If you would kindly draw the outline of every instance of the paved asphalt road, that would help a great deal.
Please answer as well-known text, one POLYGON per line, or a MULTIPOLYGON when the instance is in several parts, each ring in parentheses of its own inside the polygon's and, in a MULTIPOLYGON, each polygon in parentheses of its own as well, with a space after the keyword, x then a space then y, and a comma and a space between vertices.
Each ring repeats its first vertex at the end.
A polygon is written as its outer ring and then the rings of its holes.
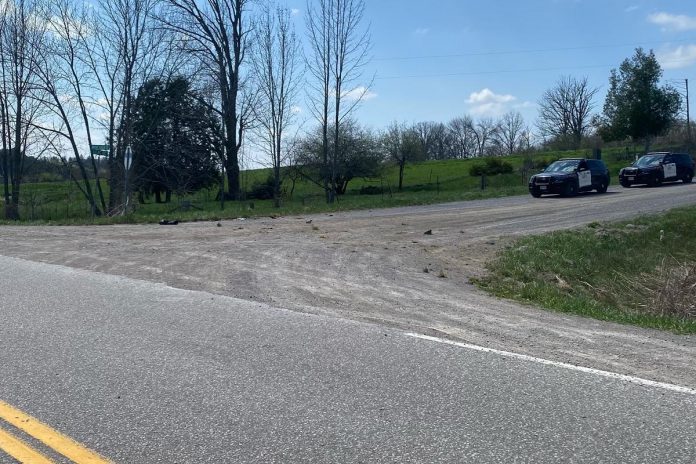
MULTIPOLYGON (((40 420, 117 463, 270 462, 623 462, 696 463, 696 395, 636 384, 588 373, 410 337, 404 332, 356 322, 292 312, 227 297, 172 288, 143 281, 2 257, 0 287, 0 399, 40 420)), ((14 462, 0 451, 0 462, 14 462)), ((0 420, 0 427, 16 432, 0 420)))

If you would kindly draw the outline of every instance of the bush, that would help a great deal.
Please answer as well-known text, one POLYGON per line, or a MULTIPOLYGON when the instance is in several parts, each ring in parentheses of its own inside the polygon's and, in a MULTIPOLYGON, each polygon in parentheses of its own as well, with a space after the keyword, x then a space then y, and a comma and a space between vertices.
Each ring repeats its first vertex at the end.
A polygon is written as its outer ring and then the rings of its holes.
POLYGON ((485 165, 477 164, 472 166, 469 170, 469 174, 472 176, 476 177, 481 176, 487 174, 485 165))
POLYGON ((59 182, 63 180, 63 178, 59 175, 55 173, 45 172, 39 173, 37 181, 39 182, 59 182))
POLYGON ((491 176, 501 174, 508 174, 513 172, 513 165, 498 158, 489 158, 485 160, 485 164, 477 164, 472 166, 469 171, 470 175, 475 177, 485 175, 491 176))
POLYGON ((275 180, 273 175, 269 175, 265 182, 256 182, 252 185, 251 190, 247 193, 246 197, 250 199, 266 200, 273 199, 274 195, 274 188, 275 180))

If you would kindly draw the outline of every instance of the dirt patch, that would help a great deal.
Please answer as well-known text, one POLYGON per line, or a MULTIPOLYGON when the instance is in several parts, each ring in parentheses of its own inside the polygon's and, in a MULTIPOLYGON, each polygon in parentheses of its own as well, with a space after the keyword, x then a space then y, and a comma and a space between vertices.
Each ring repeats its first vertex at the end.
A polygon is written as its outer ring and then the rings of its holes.
MULTIPOLYGON (((665 381, 696 386, 696 339, 547 312, 492 298, 468 283, 470 278, 485 273, 485 264, 518 235, 586 224, 598 220, 630 217, 633 205, 657 211, 673 206, 675 199, 661 190, 635 190, 622 194, 536 201, 526 197, 519 197, 423 207, 304 216, 216 222, 182 223, 175 226, 0 227, 0 252, 5 255, 148 280, 182 288, 207 291, 295 310, 383 324, 425 333, 441 335, 473 343, 665 381)), ((696 203, 696 188, 686 187, 679 201, 696 203)))

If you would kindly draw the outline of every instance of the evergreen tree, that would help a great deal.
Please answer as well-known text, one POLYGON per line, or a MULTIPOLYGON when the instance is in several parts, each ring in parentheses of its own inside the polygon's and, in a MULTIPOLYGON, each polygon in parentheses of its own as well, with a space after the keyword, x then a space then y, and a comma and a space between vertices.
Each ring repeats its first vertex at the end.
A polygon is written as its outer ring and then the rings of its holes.
POLYGON ((676 119, 681 105, 679 93, 672 87, 667 85, 660 87, 659 82, 662 75, 662 70, 652 50, 647 54, 642 48, 638 48, 632 58, 623 61, 618 70, 611 70, 610 87, 605 101, 603 118, 600 122, 600 133, 605 140, 620 140, 630 136, 634 141, 641 140, 645 143, 646 153, 653 138, 666 132, 676 119))
POLYGON ((154 193, 158 202, 162 201, 161 194, 165 192, 167 202, 173 192, 179 194, 186 194, 214 184, 218 181, 218 171, 217 162, 222 144, 220 124, 213 111, 200 101, 192 90, 189 81, 181 76, 169 81, 154 79, 145 83, 140 89, 134 103, 133 140, 134 159, 133 168, 136 188, 145 193, 154 193))

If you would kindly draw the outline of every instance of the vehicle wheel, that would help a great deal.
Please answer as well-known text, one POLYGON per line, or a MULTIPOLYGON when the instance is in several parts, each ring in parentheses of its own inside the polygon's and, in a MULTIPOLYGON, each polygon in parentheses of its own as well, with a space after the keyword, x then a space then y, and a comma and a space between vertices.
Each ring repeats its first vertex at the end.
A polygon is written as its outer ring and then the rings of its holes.
POLYGON ((571 181, 566 184, 564 188, 564 191, 562 196, 567 196, 565 197, 573 196, 577 195, 578 191, 578 186, 576 182, 571 181))
POLYGON ((656 175, 649 180, 647 185, 650 187, 655 187, 661 185, 662 181, 662 179, 657 175, 656 175))
POLYGON ((693 175, 692 174, 688 174, 682 179, 684 183, 691 183, 693 179, 693 175))
POLYGON ((540 198, 542 194, 541 193, 538 189, 534 189, 530 191, 530 194, 535 198, 540 198))
POLYGON ((626 181, 621 181, 620 183, 622 187, 626 188, 630 188, 632 184, 626 181))
POLYGON ((598 193, 606 193, 608 188, 608 184, 606 181, 602 180, 600 183, 599 187, 596 189, 598 193))

